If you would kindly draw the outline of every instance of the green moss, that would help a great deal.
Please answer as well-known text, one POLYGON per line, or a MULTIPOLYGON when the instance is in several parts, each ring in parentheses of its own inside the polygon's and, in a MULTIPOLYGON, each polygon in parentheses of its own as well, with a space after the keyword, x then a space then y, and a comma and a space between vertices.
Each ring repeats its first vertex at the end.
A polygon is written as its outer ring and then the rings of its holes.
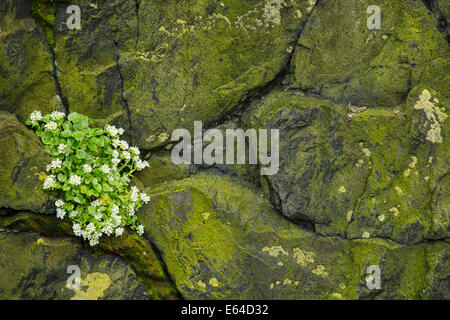
POLYGON ((45 31, 47 44, 53 49, 55 42, 54 36, 53 27, 55 23, 55 18, 56 8, 60 5, 65 3, 69 0, 31 0, 32 12, 35 17, 41 24, 45 31))
MULTIPOLYGON (((92 247, 86 246, 94 256, 100 256, 109 253, 119 256, 125 261, 132 266, 136 273, 138 280, 142 282, 153 299, 179 299, 180 297, 170 278, 166 274, 164 268, 157 253, 155 251, 149 241, 138 236, 136 233, 126 231, 122 237, 106 237, 101 240, 98 246, 94 250, 92 247)), ((73 235, 70 223, 65 220, 61 221, 54 216, 38 215, 27 212, 19 212, 10 216, 0 217, 0 229, 7 230, 31 233, 38 233, 43 236, 50 237, 73 235)))

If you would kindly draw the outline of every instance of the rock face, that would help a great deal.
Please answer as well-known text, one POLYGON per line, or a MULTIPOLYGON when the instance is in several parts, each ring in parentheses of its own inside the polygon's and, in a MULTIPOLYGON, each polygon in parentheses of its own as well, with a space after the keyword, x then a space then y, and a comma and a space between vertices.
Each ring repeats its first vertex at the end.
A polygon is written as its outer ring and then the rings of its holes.
POLYGON ((34 0, 0 1, 0 200, 0 298, 5 299, 328 299, 450 299, 450 207, 449 42, 449 4, 443 0, 356 1, 334 0, 193 0, 188 2, 152 0, 34 0), (129 145, 138 145, 151 166, 134 177, 132 183, 151 193, 151 202, 137 213, 146 231, 143 238, 126 230, 122 237, 104 238, 94 250, 74 237, 69 220, 58 220, 53 214, 55 194, 41 190, 49 157, 35 134, 22 123, 35 108, 44 114, 52 111, 79 112, 95 120, 96 125, 113 124, 125 128, 129 145), (174 165, 170 155, 172 130, 182 127, 192 131, 194 121, 203 121, 205 129, 278 129, 280 133, 279 171, 273 176, 261 176, 258 165, 219 164, 174 165), (80 265, 82 288, 74 291, 66 287, 68 265, 80 265), (68 5, 78 5, 81 11, 81 29, 67 29, 68 5), (381 29, 367 28, 371 4, 380 7, 381 29), (371 269, 380 271, 381 286, 370 289, 371 269))
POLYGON ((134 271, 117 257, 109 256, 103 256, 99 258, 93 258, 74 238, 45 238, 36 234, 0 232, 0 241, 1 245, 0 254, 1 260, 0 269, 1 273, 0 280, 0 299, 61 299, 84 300, 111 299, 149 299, 150 295, 146 292, 145 288, 137 279, 134 271), (80 288, 72 289, 67 287, 67 283, 73 284, 72 279, 68 279, 74 271, 67 273, 68 266, 78 266, 80 271, 80 288))
POLYGON ((45 168, 50 159, 37 136, 30 130, 17 120, 15 115, 4 111, 0 111, 0 142, 2 153, 0 160, 0 206, 6 208, 18 210, 28 210, 40 213, 50 213, 55 212, 51 194, 42 189, 43 180, 45 179, 45 168))
POLYGON ((0 6, 0 50, 2 54, 0 61, 0 110, 6 110, 15 113, 21 121, 25 121, 31 112, 37 108, 46 113, 51 110, 49 103, 57 95, 52 66, 52 55, 46 43, 44 34, 42 29, 32 16, 30 4, 28 0, 7 0, 2 2, 3 9, 0 6))
POLYGON ((372 297, 394 299, 449 298, 448 284, 443 286, 439 279, 449 278, 449 266, 444 266, 450 252, 448 245, 442 241, 406 247, 379 239, 349 241, 336 237, 319 236, 294 225, 279 215, 261 195, 226 178, 204 175, 162 185, 148 190, 152 194, 153 203, 139 214, 147 230, 147 235, 157 246, 161 252, 170 274, 183 297, 190 299, 351 299, 372 297), (380 290, 369 292, 366 286, 367 268, 372 265, 379 265, 383 284, 380 290))
POLYGON ((277 175, 265 177, 272 203, 290 219, 296 221, 307 220, 312 222, 318 232, 327 235, 337 235, 351 239, 375 237, 388 238, 403 244, 419 243, 425 239, 443 239, 449 236, 449 216, 448 201, 450 197, 447 180, 449 161, 448 155, 449 143, 441 137, 448 135, 449 127, 446 114, 439 107, 441 102, 433 104, 429 101, 431 109, 423 110, 424 93, 430 93, 429 100, 444 98, 436 93, 432 95, 426 88, 418 87, 411 91, 408 102, 394 110, 385 109, 367 110, 349 119, 346 106, 335 104, 327 100, 301 97, 287 93, 279 93, 266 97, 263 102, 248 110, 246 117, 248 126, 256 128, 280 128, 280 170, 277 175), (434 130, 431 123, 435 123, 434 130))
POLYGON ((412 88, 420 84, 428 85, 449 97, 449 79, 448 72, 450 55, 446 36, 439 31, 434 14, 428 10, 423 1, 406 0, 396 1, 377 1, 382 17, 380 29, 368 29, 366 20, 371 15, 366 13, 367 8, 373 5, 373 1, 366 0, 355 3, 342 0, 323 0, 317 5, 299 41, 294 61, 295 72, 293 86, 339 102, 351 102, 365 105, 390 107, 402 103, 412 88))
POLYGON ((179 127, 192 127, 193 120, 217 121, 233 109, 253 90, 271 81, 280 71, 290 55, 301 27, 313 6, 314 1, 226 1, 221 4, 216 1, 191 1, 188 8, 178 1, 140 1, 136 4, 134 0, 99 1, 94 7, 89 0, 78 0, 70 3, 79 5, 83 13, 83 28, 79 31, 69 31, 65 26, 67 18, 66 6, 62 6, 57 10, 55 28, 55 51, 62 91, 67 97, 71 110, 84 113, 94 118, 114 117, 118 123, 133 129, 133 139, 138 146, 146 148, 165 143, 173 130, 179 127))

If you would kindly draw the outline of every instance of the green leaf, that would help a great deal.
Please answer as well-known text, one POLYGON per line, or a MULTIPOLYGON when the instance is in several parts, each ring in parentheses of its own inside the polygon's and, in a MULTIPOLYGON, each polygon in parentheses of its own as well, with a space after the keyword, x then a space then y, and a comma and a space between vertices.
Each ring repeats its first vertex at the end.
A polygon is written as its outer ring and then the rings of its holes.
POLYGON ((73 137, 79 141, 83 139, 84 137, 84 133, 81 131, 77 131, 73 133, 73 137))
POLYGON ((67 176, 61 173, 60 174, 59 173, 57 177, 58 181, 59 181, 63 183, 64 182, 67 180, 67 176))
POLYGON ((76 157, 79 159, 84 159, 86 156, 86 152, 84 150, 78 149, 76 153, 76 157))
POLYGON ((66 130, 61 133, 62 136, 68 138, 66 137, 71 137, 72 135, 72 131, 68 130, 66 130))
POLYGON ((78 113, 74 112, 70 114, 69 113, 68 120, 69 120, 74 123, 78 121, 80 116, 78 113))
POLYGON ((103 183, 103 191, 108 192, 109 192, 113 191, 109 184, 105 183, 103 183))
POLYGON ((91 134, 94 135, 102 135, 104 132, 105 131, 100 128, 94 128, 92 129, 91 130, 91 134))
POLYGON ((98 184, 94 184, 94 187, 97 192, 102 192, 102 186, 101 185, 97 183, 98 184))
POLYGON ((64 121, 62 124, 62 126, 65 132, 66 131, 71 131, 70 128, 71 130, 71 126, 69 122, 68 121, 64 121))

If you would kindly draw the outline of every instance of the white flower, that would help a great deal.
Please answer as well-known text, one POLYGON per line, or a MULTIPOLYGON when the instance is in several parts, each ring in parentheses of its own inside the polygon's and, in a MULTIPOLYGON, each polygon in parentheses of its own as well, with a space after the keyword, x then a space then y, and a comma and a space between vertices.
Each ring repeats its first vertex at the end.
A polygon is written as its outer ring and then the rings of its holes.
POLYGON ((130 196, 130 200, 133 202, 137 202, 139 199, 139 194, 137 193, 132 193, 130 196))
POLYGON ((107 165, 105 164, 101 166, 100 169, 103 173, 107 174, 110 173, 110 167, 107 165))
POLYGON ((56 201, 55 202, 55 206, 57 207, 61 207, 65 205, 63 204, 65 204, 63 200, 59 199, 56 201))
POLYGON ((73 231, 76 236, 81 236, 82 234, 82 232, 81 227, 79 223, 77 223, 73 225, 73 231))
POLYGON ((129 149, 134 155, 138 155, 140 154, 140 150, 136 147, 132 147, 129 149))
POLYGON ((74 175, 70 177, 69 182, 70 184, 75 185, 80 185, 81 183, 81 177, 77 176, 78 175, 74 175))
POLYGON ((112 215, 118 215, 120 211, 120 210, 119 206, 118 206, 114 204, 111 210, 112 215))
POLYGON ((115 230, 115 235, 117 236, 121 236, 123 234, 124 230, 122 227, 120 227, 115 230))
POLYGON ((117 158, 113 158, 111 161, 113 165, 118 165, 119 164, 121 160, 117 158))
POLYGON ((56 159, 52 161, 47 167, 47 169, 60 169, 62 166, 62 161, 60 159, 56 159))
POLYGON ((124 133, 124 129, 123 128, 119 128, 118 130, 118 134, 121 135, 124 133))
POLYGON ((60 208, 57 208, 56 212, 57 212, 56 216, 58 217, 56 218, 63 219, 65 217, 66 211, 60 208))
POLYGON ((135 162, 136 168, 137 168, 139 172, 140 171, 146 168, 147 167, 149 167, 149 165, 148 161, 142 161, 141 159, 137 159, 135 162))
POLYGON ((78 212, 76 211, 72 211, 69 213, 69 217, 72 218, 76 217, 78 214, 78 212))
POLYGON ((116 215, 112 215, 112 219, 114 220, 114 227, 118 227, 121 223, 121 216, 116 215))
POLYGON ((115 139, 112 141, 112 145, 116 148, 120 145, 120 140, 119 139, 115 139))
POLYGON ((94 218, 99 221, 101 220, 103 216, 102 213, 97 211, 94 215, 94 218))
POLYGON ((114 150, 112 153, 112 156, 115 158, 119 157, 119 155, 120 155, 118 150, 114 150))
POLYGON ((106 221, 102 229, 102 233, 103 232, 107 235, 109 236, 110 235, 114 232, 114 228, 113 223, 111 220, 107 220, 109 221, 106 221))
POLYGON ((37 123, 36 122, 41 120, 42 119, 42 115, 40 111, 34 110, 36 111, 33 111, 30 115, 30 119, 33 123, 37 123))
POLYGON ((53 113, 52 111, 51 117, 53 120, 57 120, 56 121, 61 119, 65 117, 65 113, 56 111, 54 111, 53 113))
POLYGON ((143 225, 139 225, 137 229, 137 233, 140 235, 142 235, 144 232, 144 227, 143 225))
POLYGON ((126 141, 122 140, 118 143, 120 143, 120 148, 123 150, 127 150, 129 147, 128 143, 126 141))
POLYGON ((83 164, 83 171, 87 174, 91 173, 92 172, 92 168, 89 164, 85 164, 84 166, 83 164))
POLYGON ((51 121, 46 124, 44 128, 46 129, 44 130, 47 130, 54 131, 58 129, 58 124, 55 122, 51 121))
POLYGON ((56 185, 55 177, 54 175, 51 175, 47 176, 45 181, 44 182, 43 188, 46 189, 54 188, 56 185))
POLYGON ((87 234, 92 234, 95 230, 95 226, 93 222, 90 222, 86 228, 86 230, 85 230, 87 234))
POLYGON ((132 217, 135 213, 135 208, 134 203, 133 205, 132 203, 128 205, 127 209, 130 217, 132 217))
POLYGON ((122 154, 122 157, 127 160, 128 160, 132 157, 131 156, 130 152, 126 151, 125 150, 122 154))
POLYGON ((118 133, 118 129, 114 126, 107 125, 106 130, 106 131, 109 135, 113 137, 117 136, 118 133))
POLYGON ((89 242, 90 246, 94 247, 95 246, 97 245, 99 241, 98 242, 98 237, 95 237, 91 238, 89 242))
POLYGON ((149 196, 145 193, 141 193, 140 196, 141 200, 145 203, 148 203, 150 200, 150 196, 149 196))
POLYGON ((59 144, 58 148, 58 152, 61 153, 62 153, 66 152, 67 148, 67 145, 65 144, 59 144))
POLYGON ((95 207, 100 206, 102 205, 102 201, 97 199, 98 200, 93 201, 91 204, 91 206, 95 207))

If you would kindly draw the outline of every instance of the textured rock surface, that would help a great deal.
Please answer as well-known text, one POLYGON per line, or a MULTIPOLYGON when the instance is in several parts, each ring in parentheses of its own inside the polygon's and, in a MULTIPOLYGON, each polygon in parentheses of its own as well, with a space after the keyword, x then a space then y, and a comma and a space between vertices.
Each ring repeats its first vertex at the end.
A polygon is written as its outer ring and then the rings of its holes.
POLYGON ((52 55, 46 44, 45 37, 42 29, 33 18, 28 0, 6 0, 2 2, 3 8, 0 9, 0 51, 2 55, 0 61, 0 110, 6 110, 15 113, 21 121, 25 121, 29 114, 38 107, 45 113, 51 110, 50 103, 57 96, 52 65, 52 55))
POLYGON ((61 6, 57 11, 55 27, 55 50, 61 86, 72 110, 83 112, 95 118, 110 118, 123 125, 133 129, 133 138, 139 147, 149 147, 165 143, 173 129, 180 127, 191 127, 194 120, 217 121, 231 110, 253 90, 269 82, 279 73, 290 54, 300 29, 313 5, 312 1, 225 1, 223 6, 216 1, 192 1, 188 6, 178 1, 134 1, 128 0, 100 1, 94 6, 87 0, 79 0, 72 3, 79 5, 83 13, 83 28, 79 31, 68 31, 65 25, 67 19, 66 6, 61 6))
MULTIPOLYGON (((450 195, 448 187, 449 143, 441 136, 448 136, 449 120, 445 121, 446 115, 442 113, 443 123, 437 122, 438 133, 431 129, 425 111, 416 107, 424 88, 415 88, 410 94, 407 104, 398 106, 396 110, 369 109, 349 119, 346 106, 335 104, 329 101, 302 97, 288 93, 279 93, 266 97, 263 102, 250 109, 245 117, 249 127, 280 128, 280 171, 275 175, 263 179, 274 205, 293 221, 306 220, 314 222, 317 232, 328 235, 337 235, 351 239, 372 237, 389 238, 403 244, 417 243, 427 239, 441 239, 449 237, 449 201, 450 195)), ((441 98, 440 94, 433 94, 429 99, 441 98)))
POLYGON ((139 215, 146 228, 147 235, 157 246, 177 287, 185 298, 307 299, 405 298, 449 298, 448 284, 444 284, 449 275, 449 267, 446 263, 450 252, 447 244, 441 241, 407 247, 400 246, 392 242, 378 239, 349 241, 336 237, 319 236, 294 225, 279 215, 261 195, 228 179, 215 176, 200 175, 193 178, 161 185, 148 190, 152 195, 152 204, 139 215), (369 292, 366 286, 366 268, 371 265, 380 265, 383 286, 381 290, 369 292))
POLYGON ((52 200, 51 193, 45 192, 42 188, 42 184, 45 177, 45 168, 50 159, 38 138, 34 133, 17 120, 15 115, 4 111, 0 111, 0 144, 2 152, 0 159, 0 206, 6 208, 18 210, 29 210, 41 213, 49 213, 54 212, 54 206, 52 200))
POLYGON ((146 292, 145 288, 137 279, 134 271, 117 257, 105 256, 94 258, 83 248, 78 241, 72 238, 47 238, 34 234, 0 232, 0 299, 67 299, 80 300, 115 299, 149 299, 150 295, 146 292), (70 289, 66 287, 67 280, 71 274, 66 273, 68 266, 77 265, 80 269, 81 289, 70 289))
POLYGON ((70 0, 81 9, 81 30, 67 30, 67 2, 60 0, 0 0, 0 200, 0 298, 70 299, 75 296, 105 299, 253 298, 296 299, 450 299, 449 236, 450 232, 449 59, 448 0, 355 1, 337 0, 194 0, 190 1, 118 0, 70 0), (127 141, 141 148, 151 167, 137 174, 132 183, 150 191, 153 200, 138 215, 147 230, 144 238, 126 231, 123 237, 103 239, 95 249, 73 238, 70 223, 42 213, 53 213, 53 195, 41 189, 48 157, 36 136, 21 123, 35 108, 45 113, 55 110, 80 112, 93 118, 99 127, 109 122, 127 129, 127 141), (280 129, 280 170, 275 176, 260 177, 258 165, 174 165, 170 157, 170 135, 175 128, 191 129, 195 120, 204 121, 204 129, 270 128, 280 129), (82 266, 83 292, 64 289, 69 263, 82 266), (367 266, 379 265, 383 284, 378 291, 366 287, 367 266), (378 5, 381 10, 381 30, 367 29, 368 5, 378 5))
POLYGON ((449 77, 448 73, 450 52, 446 37, 438 29, 436 18, 426 7, 423 1, 406 0, 396 1, 363 1, 351 2, 343 0, 323 0, 317 5, 299 41, 294 61, 295 75, 293 82, 294 87, 301 88, 339 102, 351 102, 371 106, 395 106, 403 101, 410 89, 420 84, 427 84, 449 97, 449 77), (371 30, 367 28, 366 20, 371 15, 366 13, 367 8, 374 4, 380 6, 382 18, 380 30, 371 30))

